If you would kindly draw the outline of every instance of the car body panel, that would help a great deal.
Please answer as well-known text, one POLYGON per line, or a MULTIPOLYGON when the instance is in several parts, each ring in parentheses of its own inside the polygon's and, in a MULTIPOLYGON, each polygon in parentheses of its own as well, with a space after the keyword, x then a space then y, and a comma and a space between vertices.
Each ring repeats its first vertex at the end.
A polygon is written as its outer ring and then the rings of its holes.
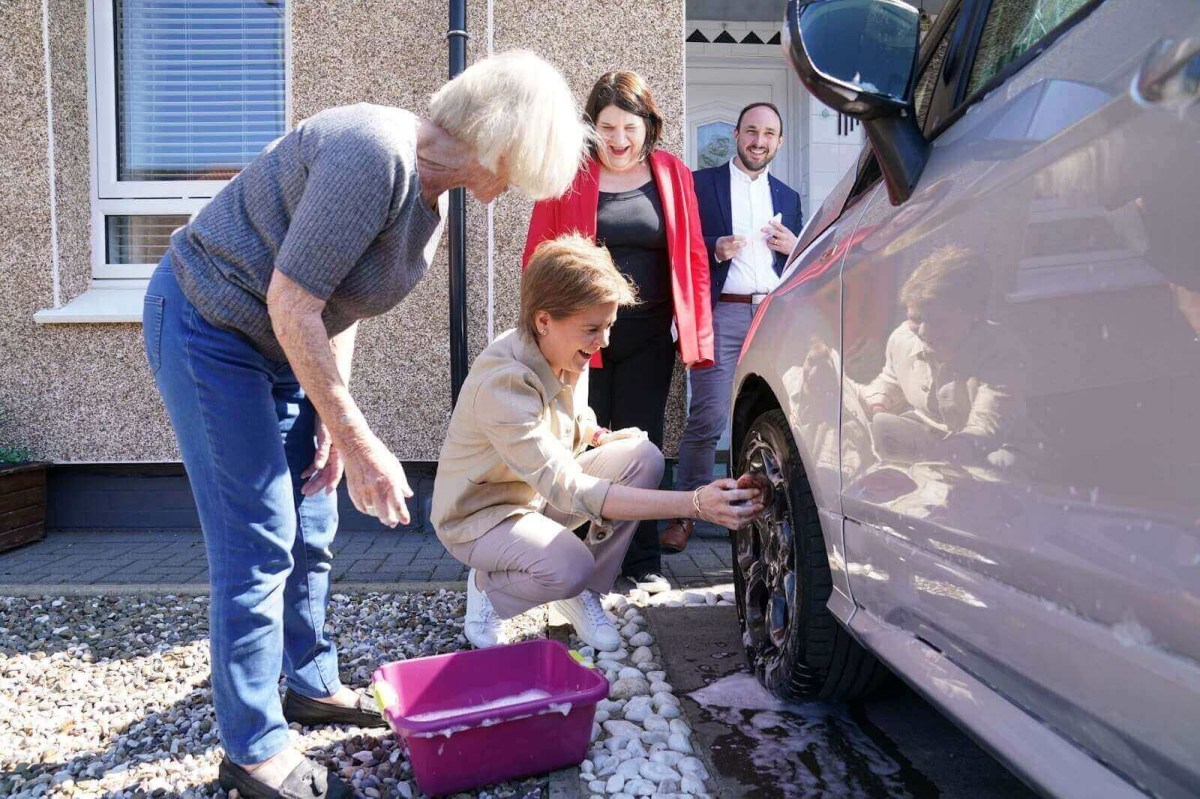
MULTIPOLYGON (((773 387, 795 434, 823 514, 846 517, 839 542, 826 547, 847 585, 829 604, 845 622, 846 596, 857 606, 848 626, 876 624, 941 651, 955 666, 1136 784, 1163 796, 1200 794, 1197 712, 1200 708, 1200 493, 1200 290, 1191 309, 1178 287, 1200 283, 1200 233, 1188 224, 1200 206, 1200 103, 1186 93, 1152 103, 1133 92, 1164 38, 1200 40, 1200 16, 1191 0, 1106 0, 952 122, 937 137, 913 196, 895 208, 879 184, 834 221, 829 203, 814 218, 830 226, 794 257, 783 284, 760 309, 734 385, 751 375, 773 387), (892 340, 893 359, 938 361, 904 332, 906 310, 899 298, 919 264, 944 244, 967 248, 981 259, 987 314, 944 348, 955 351, 953 395, 941 407, 967 404, 991 421, 968 455, 932 447, 910 422, 926 418, 910 406, 898 424, 872 404, 892 340), (985 388, 999 385, 993 404, 975 404, 985 388), (831 375, 841 381, 840 399, 827 396, 831 375), (827 425, 837 417, 833 444, 827 425)), ((987 723, 962 702, 951 709, 969 729, 987 723)), ((946 307, 967 307, 971 298, 946 294, 946 307)), ((963 6, 977 19, 980 3, 967 0, 963 6)))
MULTIPOLYGON (((856 554, 849 564, 857 609, 851 626, 865 614, 932 647, 984 685, 1087 752, 1100 753, 1124 775, 1157 796, 1195 796, 1196 741, 1200 740, 1200 673, 1193 663, 1138 640, 1135 633, 1096 623, 1033 595, 1023 593, 910 543, 893 530, 882 530, 847 519, 844 532, 846 549, 856 554), (1041 675, 1069 675, 1070 679, 1050 680, 1041 675)), ((970 715, 964 721, 972 727, 984 720, 970 715)), ((1099 796, 1076 789, 1066 796, 1099 796)))
POLYGON ((837 357, 841 326, 840 260, 846 249, 832 246, 841 230, 851 239, 855 220, 865 205, 841 214, 854 175, 847 175, 831 195, 821 212, 813 216, 805 230, 810 232, 815 224, 824 226, 811 240, 808 256, 792 259, 782 276, 781 285, 759 307, 746 342, 755 342, 753 357, 741 357, 734 378, 731 456, 736 459, 746 430, 758 414, 759 403, 783 409, 794 435, 819 512, 833 584, 830 608, 845 622, 854 608, 846 569, 841 529, 839 433, 840 374, 837 357), (804 358, 789 368, 779 367, 792 361, 791 342, 807 341, 807 352, 812 352, 807 371, 804 358), (805 380, 816 361, 828 368, 817 371, 818 381, 805 380), (836 203, 837 213, 828 211, 836 203))
MULTIPOLYGON (((785 412, 803 459, 817 506, 840 514, 841 481, 839 472, 838 431, 840 396, 839 368, 836 363, 841 331, 841 299, 839 267, 845 247, 837 247, 839 231, 846 231, 847 238, 852 235, 856 215, 852 211, 832 223, 812 244, 808 256, 792 261, 778 288, 767 297, 757 311, 746 341, 754 343, 753 353, 743 351, 734 377, 734 396, 744 402, 747 383, 760 379, 768 384, 775 403, 785 412), (822 368, 815 370, 820 382, 808 379, 817 361, 822 368), (803 352, 797 359, 797 347, 803 352)), ((731 452, 738 453, 745 428, 753 421, 735 403, 732 416, 735 420, 731 452), (744 423, 740 430, 736 424, 739 419, 744 423)))
POLYGON ((902 629, 885 623, 873 614, 859 609, 848 627, 854 635, 937 709, 956 720, 968 720, 967 729, 982 746, 1009 764, 1025 782, 1048 796, 1088 799, 1123 799, 1143 796, 1142 792, 1104 767, 1084 752, 964 670, 949 657, 902 629))

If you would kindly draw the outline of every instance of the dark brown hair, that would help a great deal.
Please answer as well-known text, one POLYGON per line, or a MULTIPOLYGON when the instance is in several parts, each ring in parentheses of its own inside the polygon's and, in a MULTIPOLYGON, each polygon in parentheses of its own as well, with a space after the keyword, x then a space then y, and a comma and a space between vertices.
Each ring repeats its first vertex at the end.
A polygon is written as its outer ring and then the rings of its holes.
POLYGON ((779 135, 782 139, 783 133, 783 125, 782 116, 777 106, 771 102, 759 101, 750 104, 744 107, 739 114, 735 129, 740 129, 744 115, 753 109, 763 107, 768 108, 773 111, 780 123, 779 135))
MULTIPOLYGON (((605 74, 596 82, 588 98, 584 111, 586 120, 594 127, 600 112, 610 104, 645 120, 646 135, 641 156, 647 159, 656 147, 663 127, 663 119, 660 111, 645 80, 634 71, 616 70, 605 74)), ((591 154, 595 156, 597 143, 594 139, 591 154)))

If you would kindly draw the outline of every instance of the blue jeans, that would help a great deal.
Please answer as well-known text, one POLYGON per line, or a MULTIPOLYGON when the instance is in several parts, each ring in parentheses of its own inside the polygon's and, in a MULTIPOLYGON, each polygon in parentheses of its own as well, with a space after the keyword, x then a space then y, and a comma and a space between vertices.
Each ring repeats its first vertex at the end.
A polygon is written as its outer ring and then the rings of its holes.
POLYGON ((757 308, 749 304, 716 302, 713 314, 715 365, 709 369, 689 370, 688 377, 691 393, 687 418, 678 449, 678 461, 675 485, 677 490, 693 490, 712 481, 717 446, 728 425, 732 388, 737 361, 757 308))
POLYGON ((290 744, 277 686, 282 672, 290 689, 314 699, 329 696, 340 690, 336 649, 324 632, 332 556, 330 548, 337 528, 336 495, 303 496, 300 474, 314 459, 316 414, 288 363, 265 358, 244 336, 209 325, 183 294, 171 271, 169 252, 152 277, 145 300, 143 330, 147 357, 175 431, 200 517, 210 572, 210 648, 214 704, 223 747, 232 762, 243 765, 264 761, 290 744))

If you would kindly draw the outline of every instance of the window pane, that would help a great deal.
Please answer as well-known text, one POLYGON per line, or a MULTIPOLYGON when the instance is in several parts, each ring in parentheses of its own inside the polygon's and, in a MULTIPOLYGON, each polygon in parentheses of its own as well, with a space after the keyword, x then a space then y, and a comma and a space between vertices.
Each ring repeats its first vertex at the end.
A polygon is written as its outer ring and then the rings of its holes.
POLYGON ((106 243, 106 264, 155 264, 159 262, 169 246, 171 232, 189 222, 189 215, 111 215, 105 217, 106 243))
POLYGON ((1072 15, 1091 0, 995 0, 992 5, 982 34, 976 59, 968 84, 968 96, 973 94, 1009 64, 1018 59, 1072 15))
POLYGON ((918 79, 914 94, 915 109, 919 125, 924 129, 929 107, 936 85, 936 80, 941 71, 942 67, 957 20, 952 19, 943 33, 942 39, 938 42, 937 47, 918 79))
POLYGON ((283 133, 285 122, 284 0, 114 0, 117 85, 118 180, 150 180, 229 179, 248 163, 265 145, 283 133))

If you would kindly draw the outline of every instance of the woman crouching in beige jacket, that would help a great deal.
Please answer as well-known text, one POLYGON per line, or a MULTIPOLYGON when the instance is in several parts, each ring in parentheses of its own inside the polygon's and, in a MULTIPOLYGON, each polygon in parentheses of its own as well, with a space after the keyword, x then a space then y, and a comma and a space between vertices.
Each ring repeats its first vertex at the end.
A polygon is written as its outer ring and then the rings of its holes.
POLYGON ((469 566, 465 637, 480 649, 502 643, 501 621, 553 600, 584 642, 600 650, 617 650, 621 637, 600 606, 599 595, 611 591, 638 520, 680 517, 699 518, 736 530, 761 510, 756 488, 738 488, 736 481, 722 478, 691 492, 657 490, 664 468, 662 453, 636 428, 610 432, 598 427, 587 403, 586 368, 595 351, 606 346, 619 307, 636 302, 630 283, 617 271, 607 250, 580 236, 568 236, 543 243, 534 253, 522 278, 519 327, 500 336, 478 356, 462 389, 439 460, 432 505, 432 521, 439 538, 454 557, 469 566), (590 521, 585 536, 574 532, 590 521))

